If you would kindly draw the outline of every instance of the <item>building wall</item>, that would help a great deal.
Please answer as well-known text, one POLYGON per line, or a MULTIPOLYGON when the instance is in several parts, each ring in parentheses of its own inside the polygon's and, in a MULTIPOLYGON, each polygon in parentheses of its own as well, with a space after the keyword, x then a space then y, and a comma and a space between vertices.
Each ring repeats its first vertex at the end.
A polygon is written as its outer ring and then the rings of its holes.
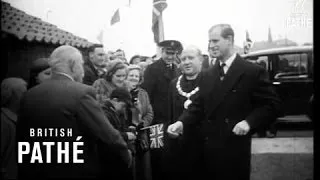
MULTIPOLYGON (((1 38, 3 45, 4 49, 2 56, 1 61, 7 61, 2 63, 5 67, 5 73, 3 73, 5 77, 20 77, 27 81, 28 81, 29 77, 29 69, 33 61, 39 58, 49 57, 51 53, 55 48, 60 45, 47 44, 43 42, 30 42, 26 40, 20 40, 10 35, 1 38)), ((81 52, 83 54, 84 58, 87 57, 87 49, 82 48, 78 48, 81 52)))

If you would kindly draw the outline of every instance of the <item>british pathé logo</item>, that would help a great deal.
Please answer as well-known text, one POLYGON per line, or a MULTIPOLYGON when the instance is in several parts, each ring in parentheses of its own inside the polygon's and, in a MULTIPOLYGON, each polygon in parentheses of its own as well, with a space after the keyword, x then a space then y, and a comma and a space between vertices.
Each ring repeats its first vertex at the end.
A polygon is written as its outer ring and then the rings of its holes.
POLYGON ((299 28, 303 28, 312 27, 312 23, 313 23, 312 17, 310 17, 308 11, 306 11, 306 0, 294 0, 291 12, 288 18, 286 18, 285 22, 285 26, 288 28, 294 28, 292 27, 299 28))
MULTIPOLYGON (((27 161, 29 161, 29 158, 23 158, 26 156, 31 157, 29 162, 27 163, 50 163, 54 162, 61 163, 84 163, 84 159, 79 158, 79 155, 83 154, 83 150, 81 148, 85 144, 81 140, 82 136, 77 136, 74 142, 70 142, 62 141, 64 142, 55 141, 49 142, 51 141, 31 142, 18 142, 18 163, 22 163, 27 161), (72 156, 72 161, 70 162, 69 156, 72 156), (52 157, 56 157, 56 159, 52 159, 52 157), (51 150, 55 149, 55 151, 51 150)), ((29 134, 30 138, 58 138, 56 139, 68 137, 69 138, 73 138, 72 133, 72 128, 30 128, 29 134)))

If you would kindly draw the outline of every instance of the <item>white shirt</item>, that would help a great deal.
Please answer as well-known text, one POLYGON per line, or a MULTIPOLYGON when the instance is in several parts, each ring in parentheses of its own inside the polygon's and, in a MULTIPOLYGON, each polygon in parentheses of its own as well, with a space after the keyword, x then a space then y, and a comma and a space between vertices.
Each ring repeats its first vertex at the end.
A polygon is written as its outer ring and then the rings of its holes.
MULTIPOLYGON (((235 59, 236 57, 236 53, 235 53, 227 59, 224 63, 225 63, 225 66, 223 68, 225 74, 226 74, 231 65, 235 59)), ((220 66, 221 66, 223 62, 220 61, 220 66)))

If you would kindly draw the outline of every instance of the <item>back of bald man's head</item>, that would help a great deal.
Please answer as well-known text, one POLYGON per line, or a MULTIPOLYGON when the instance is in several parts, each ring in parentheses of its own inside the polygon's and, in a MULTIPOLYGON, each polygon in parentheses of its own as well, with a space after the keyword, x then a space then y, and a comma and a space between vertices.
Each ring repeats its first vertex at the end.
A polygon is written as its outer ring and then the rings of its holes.
POLYGON ((62 70, 66 68, 72 68, 74 64, 78 61, 81 61, 81 64, 83 61, 82 56, 80 52, 77 48, 67 45, 64 45, 60 46, 53 51, 50 56, 49 64, 52 69, 52 71, 58 71, 62 70))

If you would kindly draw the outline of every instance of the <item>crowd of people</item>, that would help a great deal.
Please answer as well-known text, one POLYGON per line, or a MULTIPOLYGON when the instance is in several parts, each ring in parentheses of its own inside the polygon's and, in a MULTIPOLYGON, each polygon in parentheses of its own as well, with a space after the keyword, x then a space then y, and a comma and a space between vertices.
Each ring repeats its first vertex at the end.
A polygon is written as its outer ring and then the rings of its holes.
POLYGON ((158 44, 161 49, 161 58, 135 55, 128 61, 123 50, 106 53, 102 45, 96 44, 90 47, 88 59, 84 60, 79 50, 69 45, 63 45, 55 49, 49 57, 35 60, 30 71, 30 78, 28 82, 20 78, 12 77, 5 79, 1 84, 1 177, 5 179, 17 178, 51 178, 72 177, 144 180, 189 179, 211 177, 215 179, 250 179, 251 135, 261 128, 268 126, 281 112, 280 101, 267 78, 264 68, 243 60, 234 50, 234 33, 230 25, 219 24, 211 27, 209 33, 208 55, 203 54, 198 47, 190 45, 185 47, 177 40, 165 40, 158 44), (57 147, 51 147, 52 159, 51 164, 30 163, 33 153, 25 155, 23 163, 17 163, 17 142, 75 142, 77 137, 82 137, 84 163, 72 164, 55 162, 57 147), (72 128, 72 137, 30 137, 30 128, 72 128), (163 123, 163 147, 151 149, 148 127, 163 123))

